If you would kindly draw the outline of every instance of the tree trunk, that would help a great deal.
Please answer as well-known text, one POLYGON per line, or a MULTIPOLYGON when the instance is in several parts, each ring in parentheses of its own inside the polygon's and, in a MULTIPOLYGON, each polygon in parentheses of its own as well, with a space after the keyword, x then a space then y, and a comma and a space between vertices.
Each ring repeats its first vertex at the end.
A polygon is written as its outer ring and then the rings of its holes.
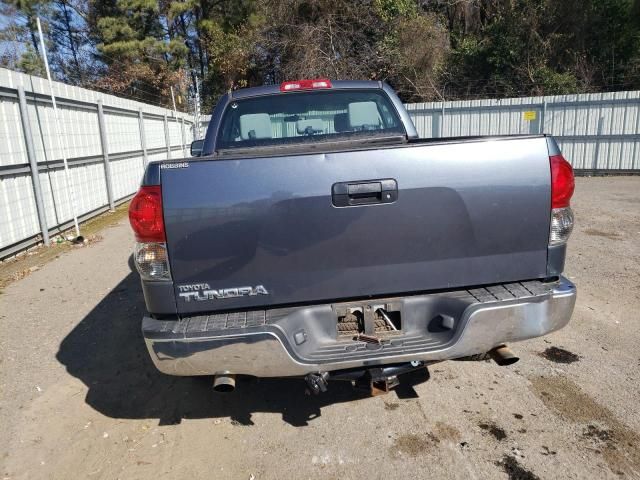
POLYGON ((71 27, 71 22, 69 14, 67 7, 67 0, 60 0, 62 5, 64 22, 65 30, 69 39, 70 48, 72 53, 72 55, 76 70, 76 73, 80 79, 80 83, 83 85, 84 81, 81 68, 78 57, 76 44, 71 27))

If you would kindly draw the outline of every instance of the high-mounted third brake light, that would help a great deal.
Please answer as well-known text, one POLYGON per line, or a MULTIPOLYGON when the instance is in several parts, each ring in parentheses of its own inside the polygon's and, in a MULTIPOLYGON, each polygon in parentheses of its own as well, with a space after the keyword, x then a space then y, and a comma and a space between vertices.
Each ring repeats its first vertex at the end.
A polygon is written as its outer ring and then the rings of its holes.
POLYGON ((142 186, 131 202, 129 209, 129 220, 136 237, 139 242, 165 242, 165 234, 162 210, 162 202, 161 187, 157 185, 155 186, 142 186))
POLYGON ((331 80, 327 79, 305 79, 303 80, 289 81, 281 83, 280 87, 280 91, 285 92, 297 90, 323 89, 332 88, 331 80))

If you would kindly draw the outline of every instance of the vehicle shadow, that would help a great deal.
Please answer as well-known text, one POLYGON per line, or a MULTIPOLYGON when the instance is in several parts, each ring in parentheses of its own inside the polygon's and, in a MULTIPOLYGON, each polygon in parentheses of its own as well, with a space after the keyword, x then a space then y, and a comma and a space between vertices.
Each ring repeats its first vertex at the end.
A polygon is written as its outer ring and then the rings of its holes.
MULTIPOLYGON (((280 412, 284 421, 294 426, 307 426, 308 422, 320 416, 323 407, 336 403, 356 401, 369 397, 365 393, 355 390, 347 382, 331 382, 328 392, 317 396, 306 395, 304 379, 295 378, 258 379, 251 377, 238 377, 236 390, 231 393, 217 393, 213 391, 211 377, 175 377, 162 374, 153 365, 144 344, 140 328, 144 302, 137 274, 131 272, 63 339, 56 357, 71 375, 81 380, 88 388, 86 403, 108 417, 126 419, 141 419, 158 418, 160 425, 179 424, 183 418, 215 418, 226 417, 243 425, 252 425, 252 413, 257 412, 280 412)), ((399 397, 412 397, 417 396, 410 385, 396 393, 399 397)))

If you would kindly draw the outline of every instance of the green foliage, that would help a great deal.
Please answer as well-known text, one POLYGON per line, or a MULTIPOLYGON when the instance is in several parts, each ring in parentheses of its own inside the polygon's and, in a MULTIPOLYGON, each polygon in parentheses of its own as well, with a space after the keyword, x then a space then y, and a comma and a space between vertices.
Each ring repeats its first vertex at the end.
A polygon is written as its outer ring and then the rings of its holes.
POLYGON ((23 52, 16 65, 19 70, 25 73, 42 77, 46 75, 44 63, 41 56, 30 46, 28 46, 25 52, 23 52))
POLYGON ((640 84, 633 69, 640 55, 640 18, 632 13, 640 8, 640 2, 628 0, 566 0, 562 2, 551 0, 516 0, 512 2, 479 1, 476 8, 463 9, 435 7, 435 11, 448 18, 453 49, 447 63, 446 72, 448 95, 453 97, 558 94, 621 88, 637 88, 640 84))
POLYGON ((383 21, 388 22, 397 18, 402 17, 406 18, 415 17, 418 13, 416 2, 411 0, 373 0, 373 7, 376 13, 383 21))
POLYGON ((393 28, 384 40, 381 49, 384 53, 387 66, 387 79, 396 89, 403 98, 410 101, 423 101, 427 99, 441 99, 442 95, 439 84, 449 48, 449 40, 447 31, 435 15, 427 14, 420 14, 397 19, 393 28))
POLYGON ((535 79, 545 95, 555 95, 575 93, 580 93, 580 84, 577 78, 573 73, 569 72, 560 73, 551 69, 548 67, 541 67, 533 73, 534 79, 535 79))
POLYGON ((204 109, 209 110, 220 94, 229 89, 307 77, 329 77, 335 79, 378 79, 388 81, 408 101, 553 94, 640 88, 640 0, 478 0, 468 1, 430 0, 123 0, 19 0, 0 5, 0 14, 17 20, 0 29, 0 41, 21 45, 20 49, 5 48, 0 64, 35 74, 43 73, 34 27, 37 14, 43 18, 54 74, 59 78, 157 103, 169 104, 171 86, 182 99, 192 87, 195 74, 200 78, 204 109))

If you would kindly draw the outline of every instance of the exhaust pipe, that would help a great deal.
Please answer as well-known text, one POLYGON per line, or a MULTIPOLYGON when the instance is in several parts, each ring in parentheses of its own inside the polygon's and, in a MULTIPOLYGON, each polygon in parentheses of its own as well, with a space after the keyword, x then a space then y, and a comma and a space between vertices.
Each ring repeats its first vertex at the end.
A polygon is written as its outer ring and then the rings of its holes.
POLYGON ((510 348, 505 345, 503 345, 493 349, 488 352, 492 359, 500 366, 506 366, 511 365, 519 361, 519 357, 514 354, 510 348))
POLYGON ((229 393, 235 390, 235 374, 221 374, 214 377, 213 387, 214 391, 222 393, 229 393))

